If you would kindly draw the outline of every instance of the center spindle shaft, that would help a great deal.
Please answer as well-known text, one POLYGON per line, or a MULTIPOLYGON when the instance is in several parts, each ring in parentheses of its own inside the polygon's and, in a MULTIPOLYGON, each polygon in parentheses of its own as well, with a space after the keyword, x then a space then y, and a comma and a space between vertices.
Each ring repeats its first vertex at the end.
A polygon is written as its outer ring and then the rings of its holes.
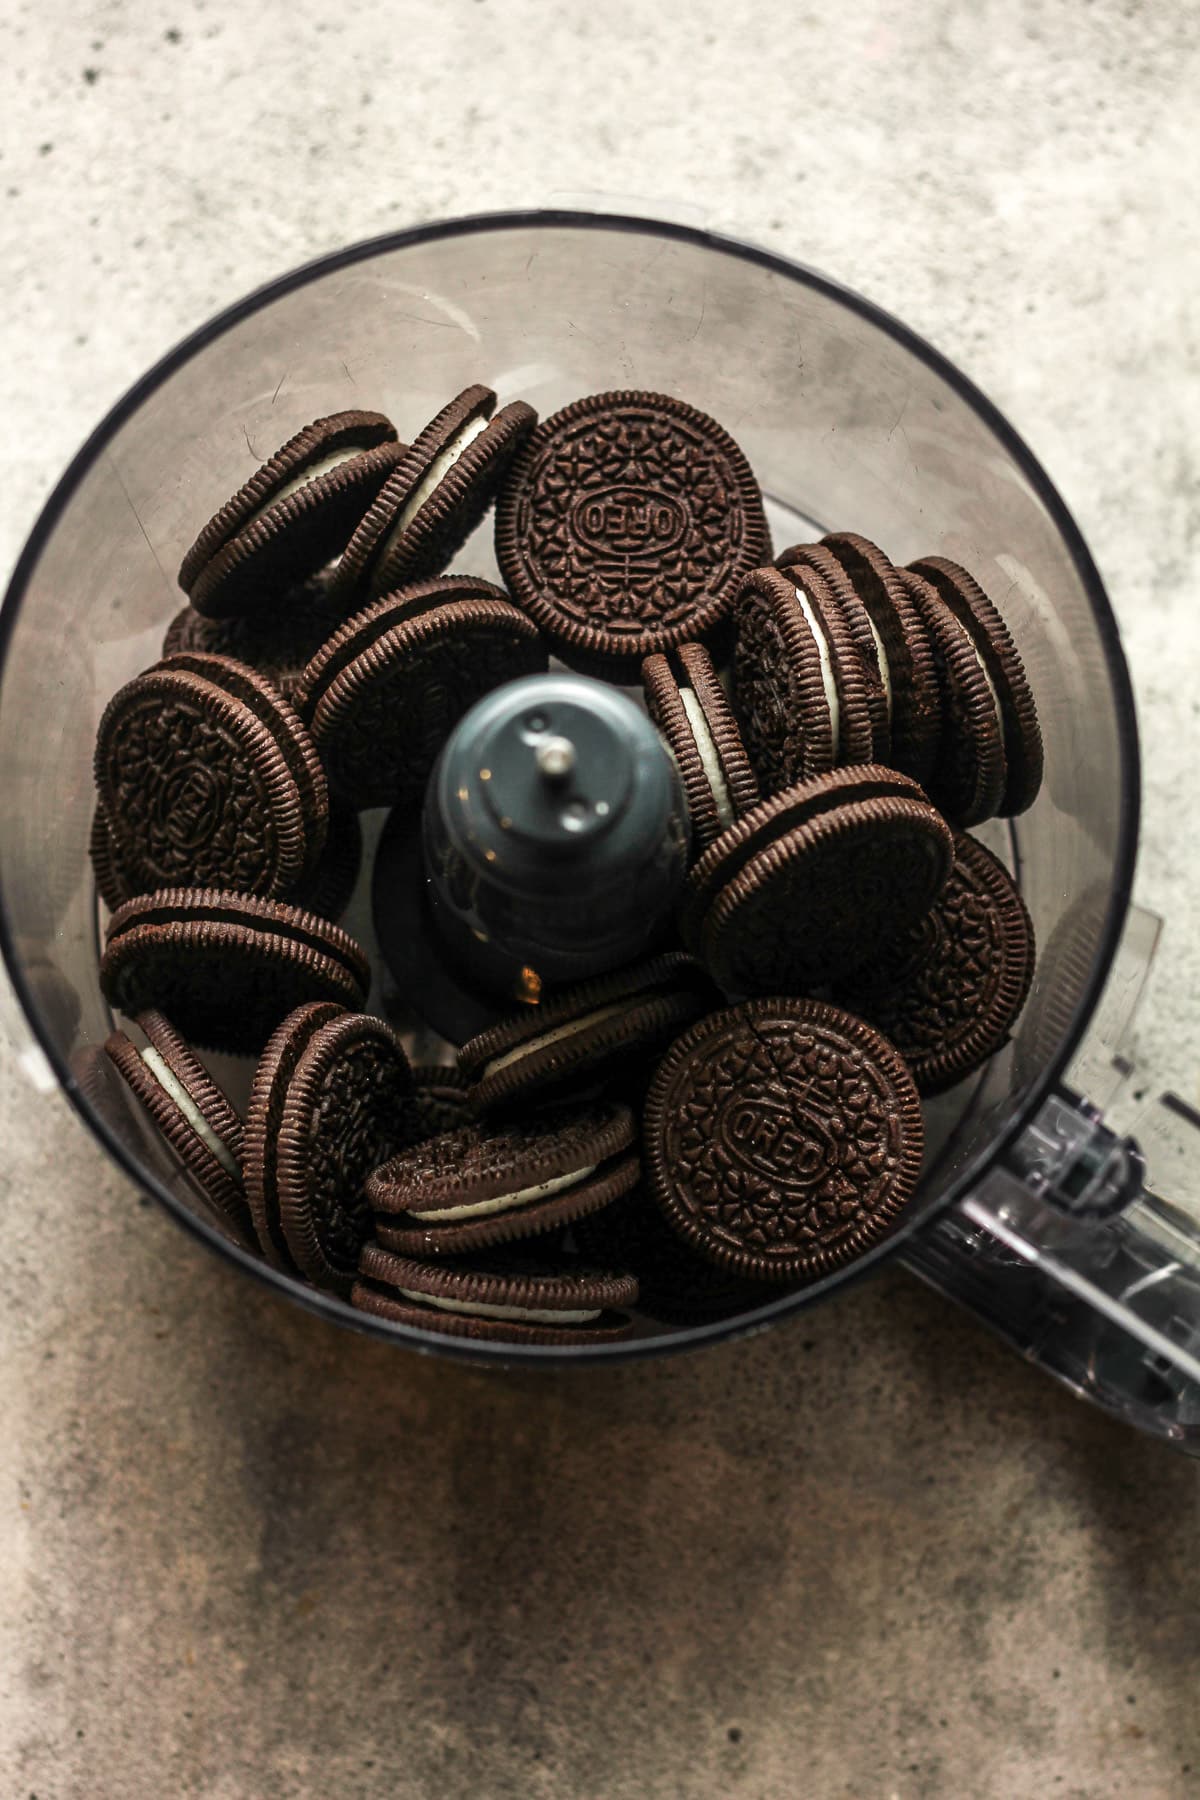
POLYGON ((566 779, 573 771, 577 761, 575 747, 570 739, 559 735, 550 735, 537 749, 535 759, 540 773, 549 781, 557 783, 566 779))
POLYGON ((424 843, 430 912, 448 954, 475 980, 509 999, 575 981, 631 960, 659 938, 667 924, 685 871, 688 830, 686 804, 676 766, 645 713, 616 688, 575 674, 528 677, 491 693, 466 715, 447 741, 426 795, 424 843))

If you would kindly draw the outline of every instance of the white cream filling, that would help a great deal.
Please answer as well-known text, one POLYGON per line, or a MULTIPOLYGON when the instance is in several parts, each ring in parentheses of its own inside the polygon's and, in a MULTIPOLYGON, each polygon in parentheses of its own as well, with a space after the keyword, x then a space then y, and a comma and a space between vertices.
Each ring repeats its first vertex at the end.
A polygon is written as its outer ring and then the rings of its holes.
POLYGON ((829 645, 818 619, 803 589, 796 585, 796 595, 818 648, 822 681, 829 711, 834 761, 836 765, 840 749, 840 705, 829 645))
POLYGON ((276 504, 294 494, 326 474, 364 454, 371 447, 365 444, 359 444, 334 452, 307 466, 270 497, 253 515, 247 524, 252 525, 276 504))
POLYGON ((893 715, 893 694, 890 667, 882 639, 870 614, 864 606, 863 610, 875 645, 879 670, 885 694, 887 715, 890 725, 893 715))
POLYGON ((993 707, 996 727, 1002 744, 1004 740, 1003 715, 997 692, 984 660, 968 631, 967 635, 976 661, 984 677, 993 707))
POLYGON ((593 1164, 511 1193, 454 1207, 428 1211, 408 1208, 409 1216, 421 1220, 444 1221, 483 1217, 537 1201, 581 1182, 593 1173, 597 1165, 593 1164))
POLYGON ((580 1324, 589 1323, 601 1317, 601 1309, 573 1309, 525 1308, 474 1302, 468 1303, 426 1293, 400 1288, 399 1292, 409 1300, 453 1313, 489 1318, 555 1325, 580 1324))
POLYGON ((451 442, 435 458, 405 504, 398 519, 385 540, 380 555, 381 563, 389 555, 396 541, 472 442, 486 429, 490 421, 487 417, 479 417, 469 422, 451 442))
POLYGON ((483 1071, 483 1078, 490 1077, 523 1057, 550 1046, 584 1030, 606 1019, 629 1009, 636 1002, 629 1000, 621 1000, 596 1009, 584 1016, 534 1037, 487 1063, 483 1071))
POLYGON ((141 1051, 142 1061, 185 1118, 200 1140, 228 1173, 240 1181, 241 1175, 236 1160, 228 1148, 207 1122, 186 1090, 173 1074, 158 1051, 149 1046, 141 1051))
POLYGON ((723 829, 734 822, 734 811, 731 797, 721 765, 716 745, 708 726, 700 700, 692 688, 682 686, 679 691, 700 759, 704 774, 712 791, 719 822, 723 829))

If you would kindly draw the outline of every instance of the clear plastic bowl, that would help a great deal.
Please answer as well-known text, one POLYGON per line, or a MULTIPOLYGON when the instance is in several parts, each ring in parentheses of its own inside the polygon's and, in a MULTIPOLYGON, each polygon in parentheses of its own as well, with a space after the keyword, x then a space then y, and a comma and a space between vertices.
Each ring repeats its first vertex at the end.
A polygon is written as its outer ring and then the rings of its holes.
MULTIPOLYGON (((451 221, 363 243, 289 275, 216 317, 152 369, 99 425, 58 484, 23 551, 0 616, 0 930, 5 958, 30 1028, 62 1088, 108 1155, 214 1251, 320 1314, 431 1352, 506 1363, 609 1361, 698 1345, 782 1320, 902 1249, 908 1236, 981 1182, 1033 1117, 1065 1067, 1097 1002, 1128 906, 1138 813, 1138 749, 1128 674, 1105 591, 1078 530, 1045 472, 996 409, 946 360, 891 316, 812 270, 698 229, 614 216, 543 212, 451 221), (263 458, 310 418, 350 406, 380 407, 410 434, 459 388, 477 380, 548 412, 587 392, 622 386, 676 393, 717 417, 743 445, 767 495, 776 544, 842 527, 876 538, 897 562, 937 551, 965 563, 1001 607, 1024 657, 1045 733, 1047 780, 1033 809, 988 837, 1016 873, 1041 946, 1037 976, 1013 1043, 981 1076, 929 1108, 930 1147, 921 1189, 900 1230, 851 1269, 753 1310, 684 1331, 644 1323, 630 1342, 561 1352, 454 1340, 369 1320, 233 1247, 209 1222, 184 1175, 98 1050, 113 1023, 97 983, 101 922, 88 858, 94 732, 113 689, 157 657, 166 623, 182 603, 175 571, 198 527, 263 458)), ((493 573, 489 521, 457 562, 470 572, 493 573)), ((346 923, 369 937, 369 923, 356 913, 346 923)))

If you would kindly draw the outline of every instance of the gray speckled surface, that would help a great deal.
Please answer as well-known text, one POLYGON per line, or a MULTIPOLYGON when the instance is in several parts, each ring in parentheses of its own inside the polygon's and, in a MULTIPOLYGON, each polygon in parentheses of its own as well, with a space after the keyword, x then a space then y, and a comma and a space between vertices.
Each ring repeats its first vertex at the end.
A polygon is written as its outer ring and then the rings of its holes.
MULTIPOLYGON (((589 1378, 495 1380, 331 1331, 251 1289, 144 1207, 56 1100, 34 1097, 0 1051, 4 1257, 0 1267, 0 1786, 6 1796, 523 1796, 1011 1800, 1028 1795, 1174 1800, 1200 1789, 1195 1469, 1083 1407, 903 1276, 889 1276, 765 1338, 695 1359, 589 1378)), ((420 219, 587 191, 655 199, 818 264, 895 310, 959 361, 1025 432, 1075 510, 1110 586, 1134 670, 1147 762, 1140 897, 1170 922, 1139 1044, 1149 1079, 1200 1089, 1200 884, 1186 835, 1196 731, 1200 239, 1196 16, 1173 4, 754 6, 697 0, 681 24, 631 1, 585 12, 519 0, 325 9, 11 0, 0 16, 0 196, 7 305, 0 373, 0 564, 9 565, 58 471, 107 404, 183 331, 263 279, 336 243, 420 219)))

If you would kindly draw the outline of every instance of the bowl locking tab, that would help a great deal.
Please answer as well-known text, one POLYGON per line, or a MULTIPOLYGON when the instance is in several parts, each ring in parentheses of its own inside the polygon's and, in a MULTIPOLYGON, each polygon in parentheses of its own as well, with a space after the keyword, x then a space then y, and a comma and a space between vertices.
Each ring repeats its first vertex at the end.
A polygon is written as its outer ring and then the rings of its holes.
POLYGON ((1134 908, 1095 1027, 1070 1067, 1070 1082, 1048 1096, 1035 1117, 973 1191, 911 1241, 902 1255, 907 1266, 941 1291, 972 1308, 1026 1355, 1090 1400, 1195 1455, 1200 1455, 1200 1113, 1170 1091, 1146 1105, 1127 1046, 1158 936, 1159 920, 1134 908), (1075 1087, 1081 1078, 1104 1097, 1103 1108, 1075 1087))

